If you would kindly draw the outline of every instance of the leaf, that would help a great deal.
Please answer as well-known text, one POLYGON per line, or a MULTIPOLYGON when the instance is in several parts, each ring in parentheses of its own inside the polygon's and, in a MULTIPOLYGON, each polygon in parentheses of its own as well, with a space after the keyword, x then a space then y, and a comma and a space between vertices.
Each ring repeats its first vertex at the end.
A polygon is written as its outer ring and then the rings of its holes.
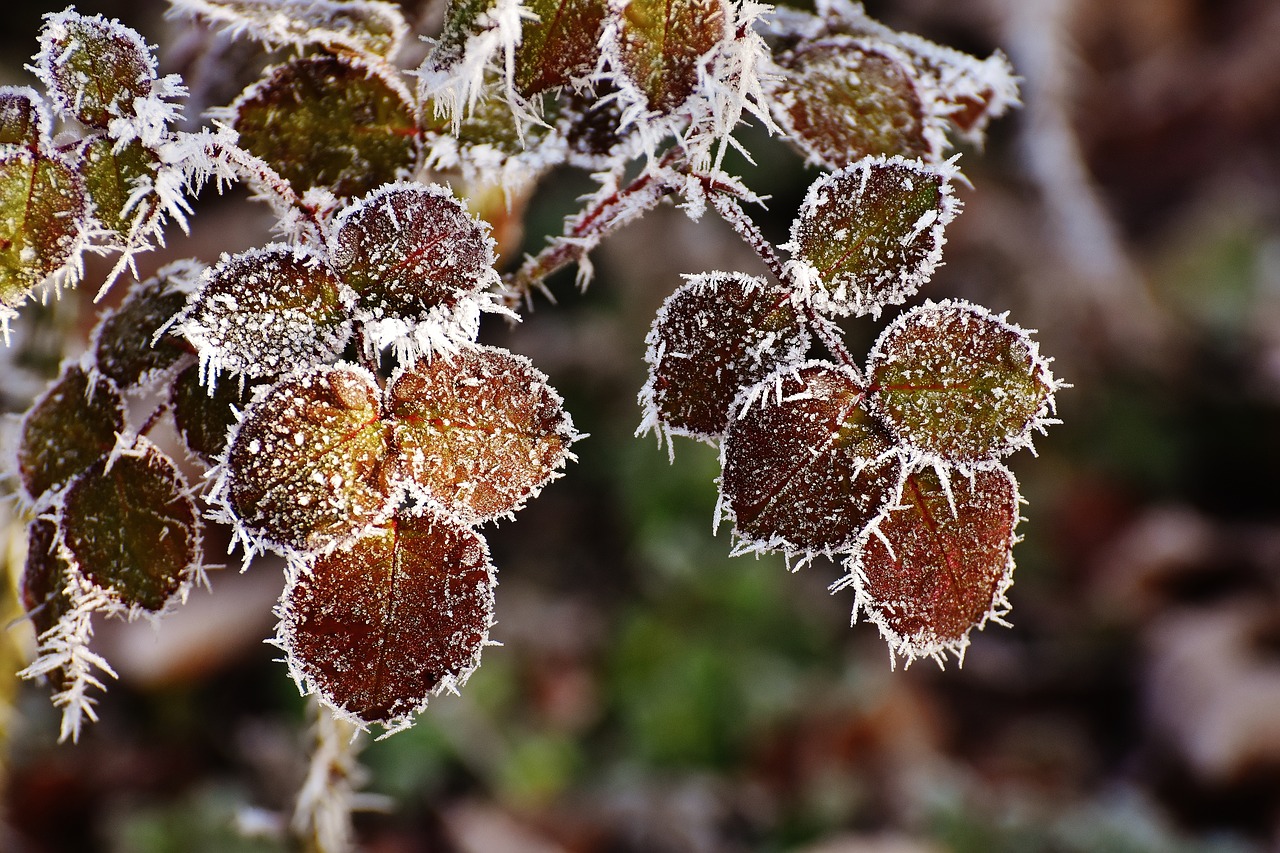
POLYGON ((599 44, 608 5, 606 0, 531 0, 526 6, 538 16, 538 20, 526 22, 523 27, 521 42, 516 51, 515 82, 521 94, 528 97, 553 89, 569 86, 574 81, 590 77, 598 66, 600 50, 599 44))
POLYGON ((118 151, 114 150, 115 142, 108 137, 98 136, 86 140, 79 149, 78 167, 94 209, 94 216, 105 227, 122 235, 129 234, 135 216, 149 209, 150 202, 135 196, 140 186, 150 187, 158 172, 160 162, 156 155, 138 140, 133 140, 118 151))
POLYGON ((840 316, 872 314, 876 318, 884 306, 902 303, 928 281, 941 259, 945 227, 961 208, 951 191, 954 172, 947 166, 932 166, 896 157, 871 157, 818 179, 810 188, 791 228, 792 273, 817 310, 840 316))
POLYGON ((643 94, 648 110, 668 115, 674 113, 688 100, 699 84, 699 70, 703 57, 725 38, 725 11, 722 0, 630 0, 622 4, 613 25, 617 28, 617 69, 643 94))
POLYGON ((392 3, 373 0, 344 0, 338 3, 327 0, 171 0, 172 9, 223 25, 234 34, 243 33, 272 47, 288 46, 302 48, 314 45, 371 54, 390 59, 399 51, 408 32, 408 25, 398 7, 392 3))
POLYGON ((65 590, 69 573, 74 569, 58 550, 58 527, 53 521, 45 517, 37 517, 28 527, 28 550, 21 581, 20 597, 24 611, 30 616, 37 637, 43 635, 57 624, 60 619, 72 609, 72 603, 65 590))
POLYGON ((413 184, 397 184, 380 189, 346 208, 338 217, 329 257, 338 273, 357 293, 357 310, 369 318, 396 317, 415 320, 426 317, 431 307, 438 305, 452 306, 460 297, 499 285, 500 280, 494 268, 494 246, 486 224, 474 218, 446 187, 413 184))
POLYGON ((881 519, 878 536, 869 536, 859 554, 849 562, 850 575, 844 583, 857 589, 858 605, 879 628, 893 650, 910 660, 924 656, 939 657, 948 651, 962 657, 972 628, 982 628, 988 619, 1001 620, 1010 608, 1004 594, 1012 582, 1014 531, 1019 500, 1013 475, 1000 464, 977 468, 971 478, 953 472, 946 487, 933 468, 909 474, 902 490, 901 505, 881 519))
POLYGON ((777 121, 811 161, 835 169, 869 155, 898 155, 929 160, 938 158, 939 140, 931 139, 927 114, 909 59, 891 46, 843 36, 803 42, 775 58, 783 74, 773 83, 771 105, 777 121))
POLYGON ((175 332, 185 336, 198 353, 206 370, 225 370, 258 378, 278 375, 299 367, 336 359, 352 333, 348 317, 350 301, 333 270, 316 251, 274 243, 264 248, 222 257, 218 264, 204 274, 201 286, 175 324, 175 332))
POLYGON ((434 49, 423 67, 438 72, 450 70, 462 62, 466 54, 468 41, 484 32, 492 24, 491 15, 498 5, 497 0, 449 0, 440 34, 435 40, 434 49))
POLYGON ((60 160, 25 150, 0 153, 0 306, 16 306, 38 285, 67 268, 77 255, 89 212, 83 184, 79 176, 60 160))
POLYGON ((394 440, 398 475, 411 480, 468 523, 490 520, 519 509, 549 481, 570 457, 569 446, 578 436, 557 392, 547 384, 547 378, 523 357, 497 348, 469 346, 451 357, 423 358, 394 377, 387 393, 389 415, 394 424, 394 440))
POLYGON ((383 463, 388 449, 387 428, 382 419, 379 388, 371 375, 352 364, 317 368, 275 384, 248 408, 232 437, 225 459, 225 475, 216 498, 226 505, 255 538, 272 545, 300 549, 318 548, 350 535, 385 516, 391 505, 392 490, 384 478, 383 463))
POLYGON ((36 149, 46 148, 50 141, 51 121, 47 105, 36 91, 28 87, 0 86, 0 145, 12 145, 36 149))
POLYGON ((155 62, 148 47, 138 33, 116 21, 106 19, 99 15, 85 17, 68 8, 65 12, 46 15, 40 51, 36 58, 36 71, 49 90, 60 113, 73 116, 86 126, 105 129, 113 118, 133 114, 135 99, 149 97, 156 81, 155 62))
POLYGON ((293 60, 272 70, 268 77, 246 90, 229 109, 241 145, 270 164, 299 194, 313 187, 325 187, 341 197, 356 197, 394 180, 412 167, 418 155, 418 129, 411 97, 396 80, 352 57, 317 55, 293 60))
POLYGON ((691 277, 664 302, 646 339, 649 379, 638 397, 646 418, 642 426, 705 439, 718 438, 725 430, 732 404, 739 391, 759 381, 781 364, 798 364, 809 347, 810 338, 787 293, 762 279, 741 274, 720 272, 691 277))
POLYGON ((34 405, 23 420, 18 451, 19 474, 26 493, 34 501, 50 491, 58 488, 115 447, 117 433, 124 429, 124 406, 119 393, 111 381, 101 377, 93 382, 83 369, 73 365, 65 368, 60 377, 34 405))
POLYGON ((239 382, 227 381, 225 377, 207 386, 202 384, 199 365, 192 365, 177 376, 170 388, 169 399, 177 428, 186 446, 208 465, 213 465, 226 451, 229 431, 237 422, 235 412, 244 410, 252 396, 252 392, 262 384, 245 383, 243 390, 239 382))
POLYGON ((325 555, 312 557, 296 572, 283 597, 280 639, 292 671, 330 704, 364 723, 377 722, 399 728, 426 705, 429 695, 461 684, 477 666, 492 623, 494 572, 484 540, 451 516, 423 507, 415 512, 403 512, 325 555))
POLYGON ((808 555, 849 550, 897 494, 902 478, 902 458, 879 424, 862 409, 864 394, 851 370, 823 362, 810 362, 802 367, 781 369, 742 395, 736 403, 721 449, 720 504, 734 523, 734 534, 745 543, 738 550, 777 550, 808 555))
POLYGON ((872 390, 868 406, 898 438, 924 453, 963 463, 1003 456, 1031 443, 1031 430, 1044 427, 1058 385, 1028 332, 970 303, 950 300, 939 303, 930 302, 901 315, 882 334, 872 350, 867 367, 872 390))
POLYGON ((125 606, 157 614, 177 596, 200 567, 199 514, 182 477, 168 457, 142 437, 135 448, 111 460, 101 459, 73 480, 68 487, 60 515, 66 549, 86 579, 117 597, 125 606))
POLYGON ((199 271, 197 264, 171 264, 158 272, 156 276, 135 285, 119 308, 105 315, 94 334, 93 352, 97 369, 122 389, 128 389, 175 364, 185 353, 178 341, 167 335, 153 342, 156 333, 184 308, 192 281, 199 271))

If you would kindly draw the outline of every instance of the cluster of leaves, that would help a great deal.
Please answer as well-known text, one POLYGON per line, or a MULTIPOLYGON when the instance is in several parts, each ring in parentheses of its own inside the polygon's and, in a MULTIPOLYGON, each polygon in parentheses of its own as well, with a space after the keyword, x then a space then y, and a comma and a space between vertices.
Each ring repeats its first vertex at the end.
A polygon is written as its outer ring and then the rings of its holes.
POLYGON ((0 90, 1 305, 6 312, 39 288, 71 282, 88 247, 122 253, 108 283, 188 211, 183 195, 210 179, 245 181, 276 213, 278 241, 204 265, 183 261, 134 286, 119 309, 102 318, 89 355, 70 366, 23 420, 18 459, 24 494, 36 513, 23 595, 40 631, 41 657, 28 673, 58 675, 65 734, 75 735, 105 663, 87 650, 90 612, 160 613, 202 578, 200 516, 229 525, 246 558, 275 551, 288 565, 276 639, 299 686, 357 725, 406 726, 436 691, 455 689, 476 666, 492 621, 495 574, 479 526, 515 513, 563 468, 577 435, 557 393, 525 357, 476 343, 483 313, 515 314, 547 276, 576 262, 582 283, 590 279, 589 253, 605 236, 671 196, 694 218, 714 208, 763 259, 774 281, 729 271, 693 276, 667 300, 650 333, 642 428, 718 442, 722 448, 721 511, 732 520, 740 551, 778 550, 803 562, 818 554, 842 555, 858 603, 906 658, 962 650, 972 627, 1005 612, 1019 497, 1001 459, 1049 422, 1057 383, 1027 332, 977 306, 949 301, 912 308, 887 326, 863 370, 845 351, 836 322, 909 301, 940 263, 945 227, 958 212, 953 136, 978 142, 987 123, 1016 103, 1016 83, 1002 55, 980 60, 886 28, 844 0, 823 0, 815 13, 771 9, 745 0, 453 0, 425 59, 410 72, 395 64, 410 30, 396 6, 374 0, 171 0, 176 11, 261 43, 279 59, 198 132, 172 130, 180 81, 158 77, 150 49, 122 24, 69 11, 49 16, 36 66, 72 142, 53 144, 50 112, 33 89, 0 90), (771 246, 741 207, 760 200, 722 165, 744 122, 757 120, 827 171, 811 187, 785 245, 771 246), (469 213, 496 186, 516 219, 534 179, 563 164, 589 169, 600 184, 545 249, 502 277, 488 224, 469 213), (147 435, 169 422, 187 451, 176 461, 147 435), (199 494, 186 487, 182 469, 204 473, 199 494))

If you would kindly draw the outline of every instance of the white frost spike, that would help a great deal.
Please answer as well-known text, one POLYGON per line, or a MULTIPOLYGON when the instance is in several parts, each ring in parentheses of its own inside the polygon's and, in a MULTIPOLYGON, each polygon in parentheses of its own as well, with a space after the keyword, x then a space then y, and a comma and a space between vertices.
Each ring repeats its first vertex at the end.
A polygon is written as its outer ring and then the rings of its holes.
POLYGON ((105 659, 88 648, 93 632, 91 617, 94 612, 114 613, 122 611, 122 607, 111 595, 91 584, 73 571, 64 591, 70 601, 70 608, 53 626, 38 638, 37 660, 17 674, 21 678, 29 680, 61 671, 64 687, 52 697, 54 706, 62 709, 59 741, 77 741, 85 720, 97 722, 96 699, 88 695, 90 689, 105 690, 105 685, 94 672, 101 672, 112 678, 118 677, 105 659))
POLYGON ((310 703, 310 711, 316 718, 312 730, 313 743, 307 773, 297 798, 291 823, 293 831, 301 838, 313 838, 322 851, 344 851, 353 849, 354 835, 351 818, 354 811, 388 811, 392 804, 389 799, 377 795, 356 793, 369 779, 368 770, 359 764, 359 754, 363 746, 364 734, 359 727, 337 717, 331 710, 314 697, 310 703))

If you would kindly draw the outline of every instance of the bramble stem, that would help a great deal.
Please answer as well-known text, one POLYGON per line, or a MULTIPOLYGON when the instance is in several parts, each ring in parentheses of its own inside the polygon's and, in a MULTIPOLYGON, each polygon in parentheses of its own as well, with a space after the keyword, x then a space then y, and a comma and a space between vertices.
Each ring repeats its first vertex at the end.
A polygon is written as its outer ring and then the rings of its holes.
POLYGON ((788 293, 794 288, 791 278, 772 244, 745 212, 736 198, 727 187, 705 176, 698 176, 702 183, 712 205, 723 219, 734 228, 742 238, 757 254, 788 293))
POLYGON ((860 385, 865 385, 865 379, 860 368, 851 355, 838 334, 836 328, 832 322, 818 315, 811 305, 805 305, 804 316, 808 326, 814 334, 823 344, 833 356, 852 371, 860 385))

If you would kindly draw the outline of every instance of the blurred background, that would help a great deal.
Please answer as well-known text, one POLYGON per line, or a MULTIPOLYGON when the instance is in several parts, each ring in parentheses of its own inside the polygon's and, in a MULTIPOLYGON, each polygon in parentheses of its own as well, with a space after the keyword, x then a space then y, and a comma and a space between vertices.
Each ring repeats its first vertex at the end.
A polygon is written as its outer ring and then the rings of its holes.
MULTIPOLYGON (((712 215, 695 224, 666 207, 608 240, 595 256, 598 280, 582 295, 567 274, 550 282, 559 306, 540 302, 519 328, 487 327, 485 337, 529 356, 552 380, 584 433, 576 464, 513 521, 488 532, 498 573, 496 641, 461 696, 435 699, 413 729, 366 747, 367 791, 390 799, 356 821, 364 850, 445 853, 939 853, 943 851, 1280 851, 1280 3, 1258 0, 876 0, 867 9, 889 24, 983 56, 1001 48, 1023 78, 1024 109, 995 123, 985 151, 964 150, 965 211, 950 228, 945 265, 920 297, 964 296, 1033 329, 1070 389, 1059 394, 1061 424, 1011 461, 1026 498, 1010 628, 976 634, 963 668, 924 661, 895 671, 874 626, 849 624, 851 593, 827 594, 841 568, 819 561, 792 575, 779 559, 728 558, 729 532, 713 533, 715 449, 678 439, 674 466, 652 439, 635 439, 645 334, 657 307, 686 272, 761 269, 753 255, 712 215)), ((275 851, 292 849, 272 834, 305 773, 307 710, 266 639, 282 581, 279 567, 263 561, 243 575, 229 569, 162 626, 101 624, 98 645, 120 673, 79 745, 60 745, 46 690, 10 678, 33 647, 27 624, 3 634, 3 851, 275 851)), ((22 412, 64 355, 76 355, 93 320, 88 286, 43 309, 26 308, 0 372, 0 404, 22 412)), ((269 222, 241 193, 206 194, 192 234, 142 262, 144 274, 178 256, 215 257, 263 243, 269 222)), ((760 225, 780 241, 814 174, 778 142, 746 134, 763 167, 740 166, 749 186, 772 197, 760 225)), ((47 4, 10 0, 0 41, 3 82, 35 83, 25 71, 47 4)), ((185 42, 158 2, 81 2, 143 31, 173 68, 183 67, 185 42)), ((552 174, 533 198, 522 251, 535 251, 589 184, 580 173, 552 174)), ((850 349, 865 353, 880 325, 849 323, 850 349)), ((26 553, 19 521, 7 547, 11 573, 26 553)))

